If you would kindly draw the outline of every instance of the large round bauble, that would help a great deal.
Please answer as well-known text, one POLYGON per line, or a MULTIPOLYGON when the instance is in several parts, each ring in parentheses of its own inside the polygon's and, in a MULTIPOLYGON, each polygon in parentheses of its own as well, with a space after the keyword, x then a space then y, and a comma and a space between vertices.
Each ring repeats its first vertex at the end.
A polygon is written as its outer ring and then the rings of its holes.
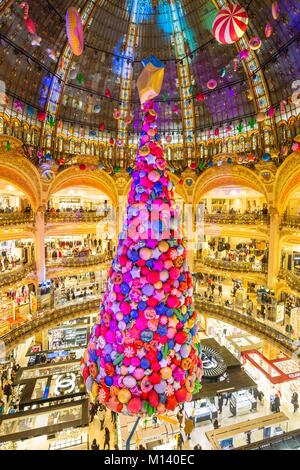
POLYGON ((214 21, 212 29, 213 34, 217 41, 222 44, 232 44, 236 42, 243 36, 247 29, 249 21, 248 15, 246 10, 241 6, 237 4, 232 6, 231 4, 222 8, 218 13, 214 21))

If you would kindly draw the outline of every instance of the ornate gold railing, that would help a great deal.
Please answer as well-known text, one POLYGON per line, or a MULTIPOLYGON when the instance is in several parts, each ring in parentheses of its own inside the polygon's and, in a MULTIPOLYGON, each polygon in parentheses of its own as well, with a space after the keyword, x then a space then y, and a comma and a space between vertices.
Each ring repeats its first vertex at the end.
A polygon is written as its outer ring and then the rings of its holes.
POLYGON ((196 258, 195 262, 199 261, 202 265, 211 267, 215 269, 242 272, 246 272, 267 273, 267 266, 263 264, 261 265, 255 265, 254 263, 246 262, 228 261, 220 260, 206 257, 201 259, 196 258))
POLYGON ((16 268, 11 271, 0 273, 0 287, 2 287, 9 284, 20 281, 22 279, 27 275, 32 272, 34 272, 36 268, 35 263, 31 263, 33 264, 22 266, 16 268))
POLYGON ((13 213, 0 213, 0 226, 8 226, 26 224, 32 224, 34 221, 34 217, 32 213, 20 213, 17 212, 13 213))
POLYGON ((112 253, 107 252, 102 254, 97 255, 93 255, 80 257, 81 256, 73 257, 68 257, 46 260, 46 267, 76 267, 87 266, 91 265, 92 266, 97 265, 103 263, 110 262, 112 259, 112 253))
POLYGON ((281 279, 286 281, 290 288, 291 288, 300 292, 300 276, 297 275, 285 269, 281 268, 281 269, 278 276, 281 279))
POLYGON ((282 227, 283 226, 290 227, 295 227, 299 228, 300 226, 300 216, 293 216, 285 214, 281 222, 282 227))
POLYGON ((108 215, 108 211, 104 213, 99 213, 95 211, 90 212, 49 212, 45 214, 45 218, 46 222, 71 222, 75 223, 80 222, 99 222, 105 219, 108 215))
POLYGON ((70 305, 63 307, 50 309, 37 313, 35 318, 30 321, 24 323, 18 327, 17 327, 0 337, 0 339, 5 344, 6 348, 13 347, 27 338, 33 335, 38 331, 40 331, 44 328, 57 324, 72 318, 79 317, 91 314, 95 312, 99 309, 100 299, 95 299, 93 300, 84 300, 75 304, 70 305))
POLYGON ((286 335, 277 328, 273 327, 265 322, 259 320, 255 318, 232 309, 221 305, 217 305, 208 301, 203 300, 199 295, 194 295, 196 310, 204 312, 207 316, 211 316, 219 319, 225 322, 230 323, 248 331, 257 336, 276 345, 282 351, 290 355, 296 351, 297 347, 294 340, 286 335))
POLYGON ((231 214, 227 213, 225 214, 204 214, 204 223, 230 224, 234 224, 239 225, 237 224, 248 225, 267 225, 270 223, 270 219, 269 215, 247 214, 231 214))

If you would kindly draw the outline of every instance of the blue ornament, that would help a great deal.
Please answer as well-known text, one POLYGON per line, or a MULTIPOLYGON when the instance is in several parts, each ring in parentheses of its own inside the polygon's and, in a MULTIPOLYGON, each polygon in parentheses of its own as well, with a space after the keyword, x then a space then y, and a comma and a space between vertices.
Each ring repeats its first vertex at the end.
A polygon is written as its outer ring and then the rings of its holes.
POLYGON ((139 316, 139 314, 137 310, 132 310, 134 311, 131 311, 130 315, 131 319, 137 319, 139 316))
POLYGON ((265 161, 270 161, 271 159, 271 155, 269 153, 265 153, 262 157, 262 160, 265 161))
POLYGON ((113 378, 109 376, 106 376, 104 380, 106 385, 109 387, 113 385, 113 378))
POLYGON ((138 304, 138 309, 144 311, 147 307, 147 303, 143 301, 140 301, 138 304))
POLYGON ((148 359, 145 357, 143 357, 140 362, 140 364, 141 368, 146 369, 148 369, 150 367, 150 363, 148 359))

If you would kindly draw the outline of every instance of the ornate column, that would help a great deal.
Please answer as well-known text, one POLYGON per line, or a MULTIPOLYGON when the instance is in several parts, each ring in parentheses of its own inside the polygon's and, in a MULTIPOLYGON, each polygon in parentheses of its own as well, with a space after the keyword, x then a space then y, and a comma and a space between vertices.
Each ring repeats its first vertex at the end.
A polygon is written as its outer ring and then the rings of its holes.
POLYGON ((34 233, 35 241, 35 252, 36 266, 38 281, 40 284, 46 280, 46 273, 45 250, 45 207, 41 206, 37 210, 36 214, 35 229, 35 235, 34 233))
POLYGON ((270 219, 270 232, 268 262, 268 277, 267 284, 270 289, 275 290, 276 286, 277 278, 279 272, 280 264, 280 255, 279 251, 280 245, 280 228, 281 218, 276 207, 271 206, 269 207, 270 219))

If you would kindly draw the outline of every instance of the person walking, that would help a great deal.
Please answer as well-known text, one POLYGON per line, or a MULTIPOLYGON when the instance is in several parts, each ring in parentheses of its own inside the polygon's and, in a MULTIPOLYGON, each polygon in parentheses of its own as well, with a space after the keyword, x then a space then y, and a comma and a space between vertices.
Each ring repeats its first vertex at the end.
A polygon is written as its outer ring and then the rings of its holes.
POLYGON ((274 411, 275 413, 279 413, 280 411, 280 399, 278 394, 276 394, 274 400, 274 411))
POLYGON ((106 426, 105 430, 105 434, 104 447, 103 449, 104 451, 107 445, 108 449, 109 451, 110 449, 110 432, 108 428, 106 426))
POLYGON ((194 428, 194 422, 192 418, 193 417, 190 417, 185 419, 185 426, 184 430, 188 440, 192 439, 191 438, 191 434, 194 428))
POLYGON ((99 445, 97 443, 96 439, 93 439, 91 447, 91 450, 99 450, 99 445))
POLYGON ((218 400, 218 406, 220 415, 222 413, 223 403, 224 399, 223 401, 223 396, 221 395, 219 395, 218 400))
POLYGON ((100 423, 100 431, 103 431, 104 427, 105 419, 105 409, 102 404, 101 407, 99 407, 98 415, 100 423))
POLYGON ((213 426, 215 430, 219 428, 219 423, 217 419, 217 417, 213 422, 213 426))
POLYGON ((182 451, 183 441, 184 443, 182 435, 180 432, 177 437, 177 450, 178 450, 182 451))
POLYGON ((298 410, 299 406, 298 393, 296 392, 295 391, 292 395, 291 402, 293 405, 294 409, 294 413, 298 410))
POLYGON ((5 405, 3 400, 0 400, 0 416, 4 414, 5 410, 5 405))
POLYGON ((5 385, 3 390, 4 394, 6 397, 7 404, 9 403, 11 395, 12 395, 12 387, 10 382, 8 380, 7 383, 5 385))
POLYGON ((116 426, 117 414, 116 412, 112 411, 111 412, 111 420, 114 426, 116 426))
POLYGON ((183 420, 183 413, 181 409, 180 409, 178 413, 177 414, 177 419, 181 429, 182 426, 183 420))

